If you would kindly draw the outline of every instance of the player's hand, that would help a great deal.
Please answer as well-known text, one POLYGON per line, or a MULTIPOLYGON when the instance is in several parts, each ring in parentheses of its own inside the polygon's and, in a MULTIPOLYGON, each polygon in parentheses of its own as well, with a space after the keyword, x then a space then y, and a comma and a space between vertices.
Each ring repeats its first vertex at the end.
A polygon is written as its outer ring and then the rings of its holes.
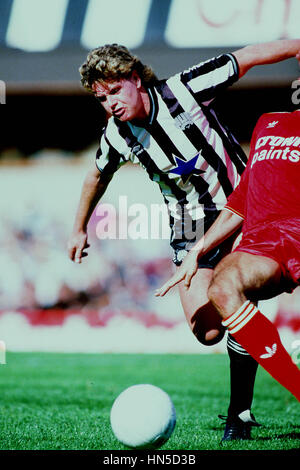
POLYGON ((190 286, 191 280, 195 274, 198 268, 198 263, 199 251, 191 250, 184 259, 180 267, 176 271, 174 275, 161 287, 155 291, 155 296, 163 296, 172 288, 177 284, 182 281, 184 281, 184 286, 187 290, 190 286))
POLYGON ((72 234, 71 238, 69 240, 67 245, 69 258, 76 263, 81 263, 82 258, 88 256, 88 253, 84 250, 88 248, 89 248, 87 233, 83 232, 79 232, 79 233, 72 234))

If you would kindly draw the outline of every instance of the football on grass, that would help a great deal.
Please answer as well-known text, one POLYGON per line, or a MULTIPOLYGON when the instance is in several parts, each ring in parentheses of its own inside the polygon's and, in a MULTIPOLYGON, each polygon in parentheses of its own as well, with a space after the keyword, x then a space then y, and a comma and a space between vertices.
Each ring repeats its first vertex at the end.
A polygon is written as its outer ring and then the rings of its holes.
POLYGON ((113 404, 110 415, 111 427, 117 439, 127 447, 141 449, 156 449, 162 446, 170 437, 175 427, 176 421, 176 412, 172 401, 168 394, 159 387, 149 384, 138 384, 125 389, 116 399, 113 404))

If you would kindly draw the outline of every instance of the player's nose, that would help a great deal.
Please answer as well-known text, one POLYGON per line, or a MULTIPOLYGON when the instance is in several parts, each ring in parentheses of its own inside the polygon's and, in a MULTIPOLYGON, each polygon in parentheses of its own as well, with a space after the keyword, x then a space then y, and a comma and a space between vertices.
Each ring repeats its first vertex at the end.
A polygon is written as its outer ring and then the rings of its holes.
POLYGON ((107 103, 111 110, 114 110, 115 106, 116 108, 117 101, 115 97, 113 96, 108 96, 107 99, 107 103))

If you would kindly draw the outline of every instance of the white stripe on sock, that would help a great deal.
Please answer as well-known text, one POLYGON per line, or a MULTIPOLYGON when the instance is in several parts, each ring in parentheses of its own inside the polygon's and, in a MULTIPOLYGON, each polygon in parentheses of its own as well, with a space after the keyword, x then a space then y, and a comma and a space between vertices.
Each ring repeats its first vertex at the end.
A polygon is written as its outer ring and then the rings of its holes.
POLYGON ((226 325, 229 330, 238 324, 242 320, 250 313, 252 312, 253 308, 255 308, 255 306, 248 301, 246 306, 246 301, 239 310, 228 318, 223 322, 222 322, 225 327, 226 325), (245 306, 243 310, 242 307, 245 306))
POLYGON ((246 318, 254 311, 252 310, 257 310, 255 306, 252 304, 250 304, 248 308, 244 312, 240 314, 238 318, 229 325, 228 330, 231 331, 232 331, 232 329, 236 327, 246 318))
POLYGON ((232 334, 237 332, 247 324, 250 320, 258 311, 258 310, 255 306, 253 309, 244 320, 239 323, 238 323, 236 327, 232 329, 230 329, 230 333, 232 334))
POLYGON ((238 331, 256 314, 258 310, 256 306, 249 301, 246 301, 236 312, 226 319, 221 322, 223 326, 227 327, 228 331, 232 334, 238 331))
POLYGON ((237 342, 228 336, 227 339, 227 347, 232 350, 239 354, 244 355, 250 356, 248 352, 237 342))
POLYGON ((222 325, 226 327, 230 326, 232 322, 233 322, 238 318, 240 314, 245 313, 243 312, 248 311, 248 307, 250 306, 250 301, 246 301, 236 312, 231 315, 226 319, 222 321, 222 325))

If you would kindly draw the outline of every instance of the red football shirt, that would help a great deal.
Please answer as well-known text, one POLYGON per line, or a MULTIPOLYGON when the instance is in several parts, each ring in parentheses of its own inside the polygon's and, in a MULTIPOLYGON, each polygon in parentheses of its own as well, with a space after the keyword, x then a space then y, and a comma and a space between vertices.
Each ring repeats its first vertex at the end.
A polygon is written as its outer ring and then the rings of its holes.
POLYGON ((289 113, 273 113, 263 114, 258 121, 255 128, 251 139, 249 160, 240 182, 229 198, 225 207, 244 218, 243 233, 264 222, 287 218, 296 217, 300 218, 300 110, 289 113))

